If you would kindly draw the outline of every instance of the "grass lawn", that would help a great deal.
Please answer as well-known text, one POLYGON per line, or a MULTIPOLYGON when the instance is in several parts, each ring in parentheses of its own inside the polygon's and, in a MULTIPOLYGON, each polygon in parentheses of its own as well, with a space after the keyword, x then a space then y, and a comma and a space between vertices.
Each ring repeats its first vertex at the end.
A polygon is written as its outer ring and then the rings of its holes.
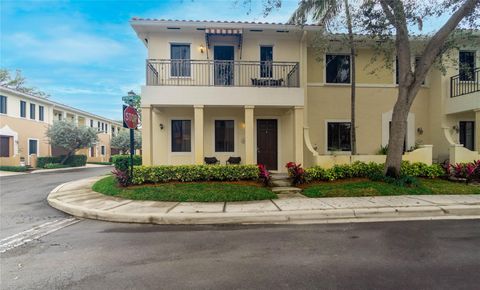
POLYGON ((276 194, 265 188, 253 183, 241 182, 236 183, 220 182, 203 182, 181 183, 171 183, 150 185, 136 186, 125 188, 118 187, 113 176, 108 176, 98 181, 93 185, 92 189, 100 193, 107 195, 136 200, 175 201, 215 202, 232 201, 241 201, 258 200, 273 199, 277 198, 276 194))
POLYGON ((480 194, 480 186, 476 186, 457 183, 439 179, 419 179, 420 186, 416 187, 400 187, 395 185, 382 182, 376 182, 368 180, 350 180, 331 182, 326 182, 310 184, 305 185, 303 195, 310 197, 347 197, 370 196, 405 195, 440 194, 480 194))

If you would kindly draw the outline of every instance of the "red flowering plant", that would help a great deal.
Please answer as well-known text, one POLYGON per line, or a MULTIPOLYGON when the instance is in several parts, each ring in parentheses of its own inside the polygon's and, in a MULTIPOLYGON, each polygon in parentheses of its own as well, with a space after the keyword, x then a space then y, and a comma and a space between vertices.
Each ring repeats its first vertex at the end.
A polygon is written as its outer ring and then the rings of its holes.
POLYGON ((288 168, 288 173, 290 177, 292 180, 292 184, 294 185, 298 185, 304 183, 305 183, 305 171, 301 166, 301 164, 297 164, 294 162, 288 162, 286 165, 287 170, 288 168))
POLYGON ((114 169, 112 172, 112 173, 115 177, 118 183, 121 187, 125 187, 129 185, 130 184, 130 180, 129 175, 127 171, 117 170, 119 169, 114 169))
POLYGON ((270 172, 266 169, 265 165, 261 164, 258 164, 259 174, 259 178, 265 186, 269 186, 271 181, 271 176, 270 172))
POLYGON ((469 163, 458 163, 454 165, 447 163, 445 164, 444 168, 446 172, 447 176, 452 177, 458 178, 465 179, 469 182, 480 182, 480 160, 469 163))

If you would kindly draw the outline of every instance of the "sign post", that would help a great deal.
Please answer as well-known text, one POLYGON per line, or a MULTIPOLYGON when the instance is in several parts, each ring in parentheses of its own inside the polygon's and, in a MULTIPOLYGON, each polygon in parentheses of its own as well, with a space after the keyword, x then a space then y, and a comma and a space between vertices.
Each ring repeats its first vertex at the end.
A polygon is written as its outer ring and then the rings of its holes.
POLYGON ((123 108, 123 120, 124 126, 125 128, 129 128, 130 132, 130 178, 133 178, 133 156, 135 152, 134 143, 134 131, 137 127, 139 123, 139 115, 136 109, 131 105, 128 106, 124 105, 123 108))

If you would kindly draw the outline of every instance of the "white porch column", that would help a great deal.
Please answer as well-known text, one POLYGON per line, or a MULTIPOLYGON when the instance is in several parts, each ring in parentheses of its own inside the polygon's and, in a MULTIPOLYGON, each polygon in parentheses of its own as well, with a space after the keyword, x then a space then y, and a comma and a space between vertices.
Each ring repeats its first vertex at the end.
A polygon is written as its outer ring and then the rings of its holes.
POLYGON ((194 142, 195 160, 195 164, 203 164, 204 160, 204 123, 204 105, 195 105, 194 108, 194 142))
POLYGON ((295 162, 298 164, 303 164, 303 139, 304 117, 304 107, 302 106, 298 106, 294 108, 294 154, 295 162))
POLYGON ((480 154, 480 108, 479 110, 475 110, 475 138, 474 136, 475 144, 475 151, 479 152, 480 154))
POLYGON ((245 164, 255 164, 255 158, 254 160, 255 153, 256 147, 255 149, 254 133, 255 135, 254 128, 254 106, 245 106, 245 164))
MULTIPOLYGON (((141 108, 142 126, 141 132, 142 134, 142 165, 147 165, 145 166, 153 165, 153 158, 152 160, 153 155, 152 148, 153 148, 152 143, 153 138, 152 137, 152 109, 150 106, 141 108)), ((120 130, 118 127, 116 131, 120 130)))

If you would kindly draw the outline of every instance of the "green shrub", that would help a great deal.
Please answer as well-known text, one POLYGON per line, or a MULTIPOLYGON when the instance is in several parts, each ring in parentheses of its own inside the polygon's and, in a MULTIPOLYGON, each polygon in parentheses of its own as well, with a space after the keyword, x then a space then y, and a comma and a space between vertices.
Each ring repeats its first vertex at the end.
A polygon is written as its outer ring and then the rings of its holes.
POLYGON ((255 180, 258 178, 259 170, 256 165, 192 165, 170 166, 135 166, 132 181, 133 184, 155 183, 161 183, 175 181, 185 182, 198 181, 227 181, 250 180, 255 180))
MULTIPOLYGON (((112 162, 117 170, 123 171, 127 171, 130 166, 130 155, 113 155, 112 158, 112 162)), ((133 158, 133 166, 142 165, 142 156, 138 155, 134 155, 133 158)))
MULTIPOLYGON (((64 165, 69 165, 65 167, 75 167, 84 166, 86 165, 87 157, 86 155, 71 155, 64 163, 64 165)), ((57 164, 61 163, 61 162, 65 156, 63 154, 62 156, 58 156, 40 157, 37 158, 37 168, 45 168, 46 164, 57 164)))
POLYGON ((45 164, 43 168, 46 169, 52 169, 65 168, 72 167, 69 165, 57 163, 48 163, 46 164, 45 164))
POLYGON ((87 156, 85 155, 72 155, 65 161, 65 165, 68 165, 72 167, 76 167, 85 166, 87 161, 87 156))
POLYGON ((105 165, 112 165, 112 162, 88 162, 86 163, 90 164, 105 165))
POLYGON ((27 167, 25 166, 0 166, 0 171, 5 171, 18 172, 22 172, 27 171, 27 167))
MULTIPOLYGON (((369 178, 372 180, 384 180, 383 170, 384 164, 372 163, 366 163, 357 161, 349 165, 336 165, 331 168, 327 169, 319 167, 318 166, 305 169, 307 181, 332 181, 340 179, 353 178, 369 178)), ((436 178, 443 175, 444 171, 441 166, 436 164, 432 165, 427 165, 423 163, 411 163, 404 161, 401 166, 401 175, 404 176, 436 178)))
POLYGON ((38 157, 37 160, 37 168, 45 168, 46 163, 47 164, 60 163, 61 160, 60 156, 51 156, 47 157, 38 157))

